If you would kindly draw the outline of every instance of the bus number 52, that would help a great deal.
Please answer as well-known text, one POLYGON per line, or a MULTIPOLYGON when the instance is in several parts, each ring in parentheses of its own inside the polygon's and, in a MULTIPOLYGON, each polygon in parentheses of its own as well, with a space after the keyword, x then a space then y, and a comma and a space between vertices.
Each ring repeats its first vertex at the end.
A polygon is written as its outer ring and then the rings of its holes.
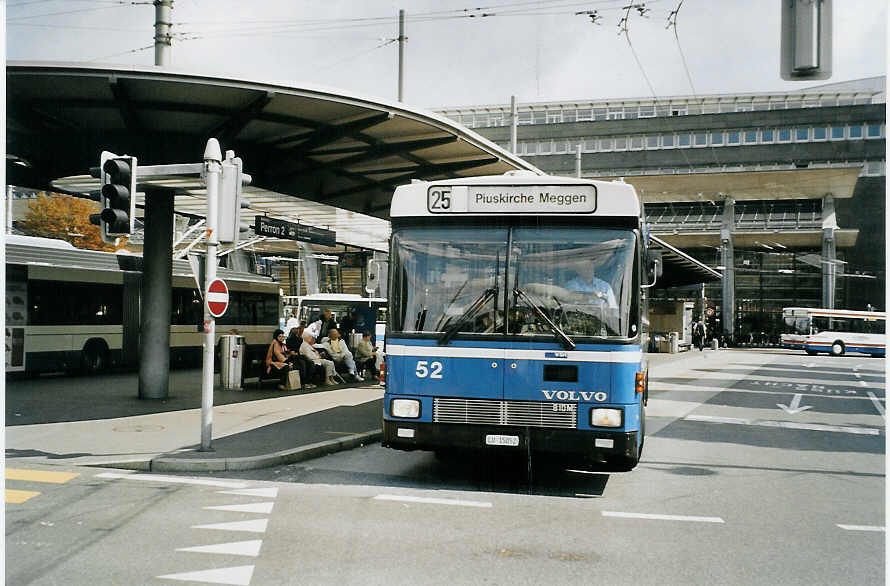
POLYGON ((430 210, 448 210, 451 206, 451 191, 448 189, 443 189, 441 190, 433 190, 429 193, 430 205, 430 210))
POLYGON ((442 373, 443 366, 441 362, 437 361, 430 363, 426 361, 418 361, 416 367, 415 373, 418 378, 424 378, 439 379, 443 378, 441 373, 442 373))

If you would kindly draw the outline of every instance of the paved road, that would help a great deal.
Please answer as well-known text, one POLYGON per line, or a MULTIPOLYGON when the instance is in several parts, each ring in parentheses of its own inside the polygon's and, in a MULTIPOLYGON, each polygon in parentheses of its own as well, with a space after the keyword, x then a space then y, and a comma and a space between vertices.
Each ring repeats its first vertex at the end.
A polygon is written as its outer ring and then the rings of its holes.
POLYGON ((50 470, 80 474, 61 483, 7 479, 7 488, 40 493, 18 504, 7 503, 7 584, 189 583, 270 584, 530 584, 547 583, 680 584, 875 584, 884 583, 884 360, 849 357, 810 357, 789 352, 729 351, 703 354, 656 366, 652 380, 644 462, 630 473, 606 474, 588 470, 562 470, 510 457, 441 462, 428 453, 402 453, 372 445, 301 464, 212 478, 158 477, 82 468, 50 470))

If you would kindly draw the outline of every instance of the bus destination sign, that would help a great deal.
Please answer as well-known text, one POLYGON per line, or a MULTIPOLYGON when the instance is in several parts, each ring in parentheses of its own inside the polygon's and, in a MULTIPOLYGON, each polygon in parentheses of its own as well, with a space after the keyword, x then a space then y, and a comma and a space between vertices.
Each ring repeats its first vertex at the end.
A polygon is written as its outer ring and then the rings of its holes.
POLYGON ((545 186, 523 185, 490 185, 486 186, 433 186, 428 189, 428 210, 432 213, 464 213, 497 214, 526 213, 543 214, 552 213, 556 214, 593 213, 597 208, 597 193, 595 185, 557 185, 545 186))
POLYGON ((331 246, 336 245, 336 232, 302 224, 295 223, 269 217, 257 215, 255 219, 255 231, 257 235, 283 239, 301 241, 331 246))

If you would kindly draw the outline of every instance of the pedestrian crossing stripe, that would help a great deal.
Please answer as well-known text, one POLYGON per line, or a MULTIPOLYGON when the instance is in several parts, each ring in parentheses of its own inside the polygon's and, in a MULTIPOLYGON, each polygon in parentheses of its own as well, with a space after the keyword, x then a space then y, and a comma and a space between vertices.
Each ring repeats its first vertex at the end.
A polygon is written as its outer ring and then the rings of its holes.
POLYGON ((66 483, 80 474, 78 473, 73 473, 53 471, 6 468, 5 475, 6 480, 12 480, 61 484, 66 483))
POLYGON ((21 504, 40 494, 39 492, 29 491, 23 490, 5 489, 5 503, 14 504, 21 504))

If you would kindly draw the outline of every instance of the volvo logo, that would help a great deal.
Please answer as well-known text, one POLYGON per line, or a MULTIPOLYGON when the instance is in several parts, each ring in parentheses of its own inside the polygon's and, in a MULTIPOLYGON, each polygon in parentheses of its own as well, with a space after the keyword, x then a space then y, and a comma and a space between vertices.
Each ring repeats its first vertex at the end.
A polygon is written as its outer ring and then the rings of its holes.
POLYGON ((571 401, 579 401, 588 402, 592 401, 603 402, 607 400, 608 396, 606 392, 563 390, 540 390, 546 400, 571 401))

